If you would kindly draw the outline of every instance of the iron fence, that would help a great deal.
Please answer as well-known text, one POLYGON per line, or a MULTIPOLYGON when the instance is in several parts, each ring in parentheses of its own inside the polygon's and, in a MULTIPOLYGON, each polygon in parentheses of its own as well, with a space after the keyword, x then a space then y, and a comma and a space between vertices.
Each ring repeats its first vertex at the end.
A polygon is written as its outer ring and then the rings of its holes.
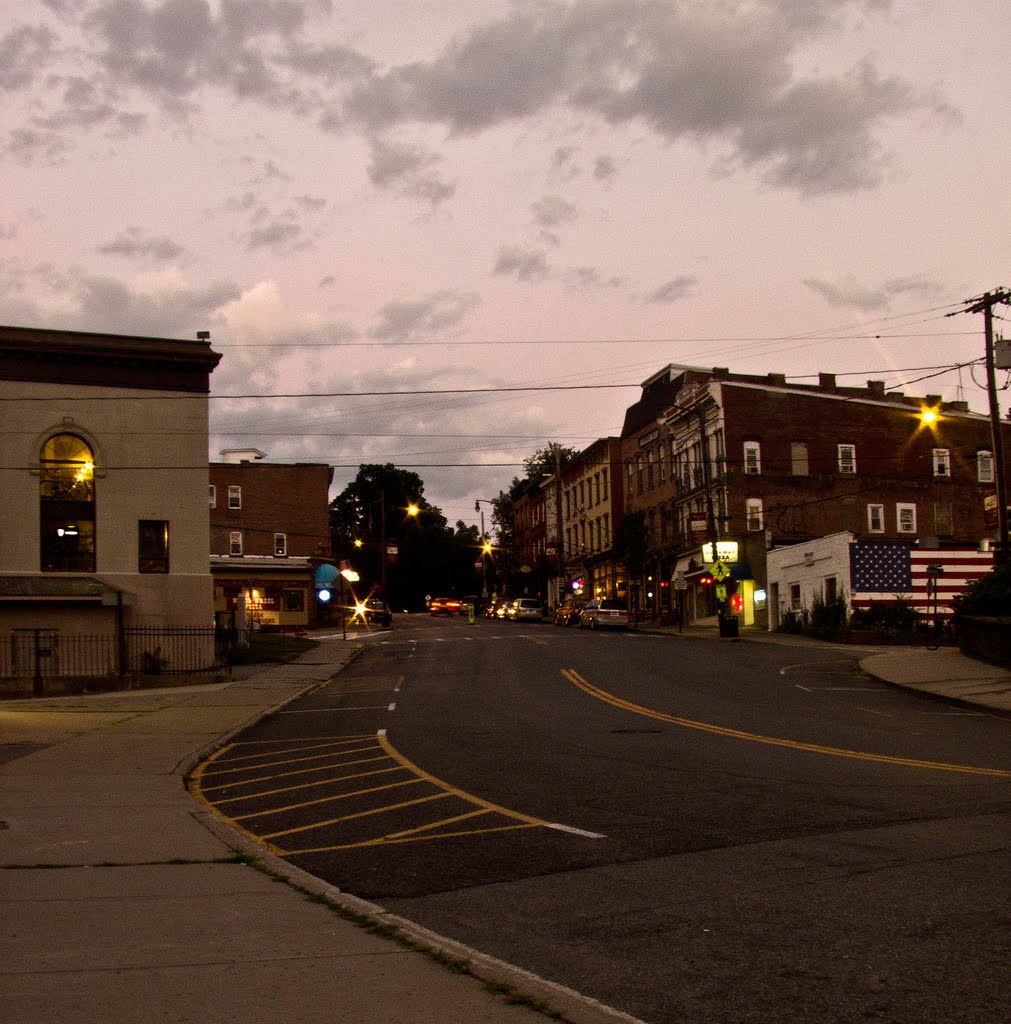
POLYGON ((84 635, 67 633, 51 628, 30 628, 16 629, 0 638, 0 678, 32 680, 37 693, 46 679, 93 679, 118 676, 208 672, 217 670, 227 665, 230 642, 228 635, 212 628, 156 627, 127 627, 117 634, 84 635))

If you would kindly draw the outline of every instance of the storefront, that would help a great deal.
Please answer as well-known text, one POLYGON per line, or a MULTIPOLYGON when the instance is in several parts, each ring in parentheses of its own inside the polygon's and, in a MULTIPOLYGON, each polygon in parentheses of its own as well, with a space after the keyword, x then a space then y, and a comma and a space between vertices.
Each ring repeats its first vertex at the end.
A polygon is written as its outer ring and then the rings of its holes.
POLYGON ((314 562, 308 558, 292 558, 278 559, 256 556, 237 557, 211 556, 211 570, 214 581, 214 596, 215 618, 219 626, 231 626, 240 604, 244 603, 246 617, 254 628, 265 628, 283 631, 297 631, 315 625, 315 594, 313 582, 314 562))

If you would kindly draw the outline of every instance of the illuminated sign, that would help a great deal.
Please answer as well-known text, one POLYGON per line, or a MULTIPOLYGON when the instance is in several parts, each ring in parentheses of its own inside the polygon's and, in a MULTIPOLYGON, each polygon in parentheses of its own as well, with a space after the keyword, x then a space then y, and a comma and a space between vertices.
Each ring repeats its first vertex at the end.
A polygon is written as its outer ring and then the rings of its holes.
POLYGON ((732 541, 717 541, 716 546, 716 557, 713 556, 713 545, 709 543, 704 544, 702 550, 704 562, 712 562, 717 560, 727 562, 738 562, 738 557, 739 547, 738 542, 732 541))

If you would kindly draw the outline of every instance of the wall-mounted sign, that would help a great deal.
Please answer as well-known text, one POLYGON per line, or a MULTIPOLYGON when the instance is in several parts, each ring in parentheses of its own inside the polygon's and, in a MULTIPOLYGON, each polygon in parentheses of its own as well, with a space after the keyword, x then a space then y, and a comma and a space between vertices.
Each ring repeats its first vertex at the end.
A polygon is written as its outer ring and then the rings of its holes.
POLYGON ((716 545, 715 558, 712 543, 705 543, 702 548, 703 556, 703 560, 708 563, 716 561, 731 562, 737 562, 739 559, 739 546, 738 542, 732 541, 717 541, 716 545))

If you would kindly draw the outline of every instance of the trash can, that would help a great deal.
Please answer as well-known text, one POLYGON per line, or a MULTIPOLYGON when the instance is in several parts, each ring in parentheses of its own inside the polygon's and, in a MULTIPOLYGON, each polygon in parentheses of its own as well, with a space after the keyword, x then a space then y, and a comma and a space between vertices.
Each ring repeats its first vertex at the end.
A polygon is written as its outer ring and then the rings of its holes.
POLYGON ((739 638, 739 621, 736 615, 719 616, 719 633, 720 637, 731 638, 739 638))

